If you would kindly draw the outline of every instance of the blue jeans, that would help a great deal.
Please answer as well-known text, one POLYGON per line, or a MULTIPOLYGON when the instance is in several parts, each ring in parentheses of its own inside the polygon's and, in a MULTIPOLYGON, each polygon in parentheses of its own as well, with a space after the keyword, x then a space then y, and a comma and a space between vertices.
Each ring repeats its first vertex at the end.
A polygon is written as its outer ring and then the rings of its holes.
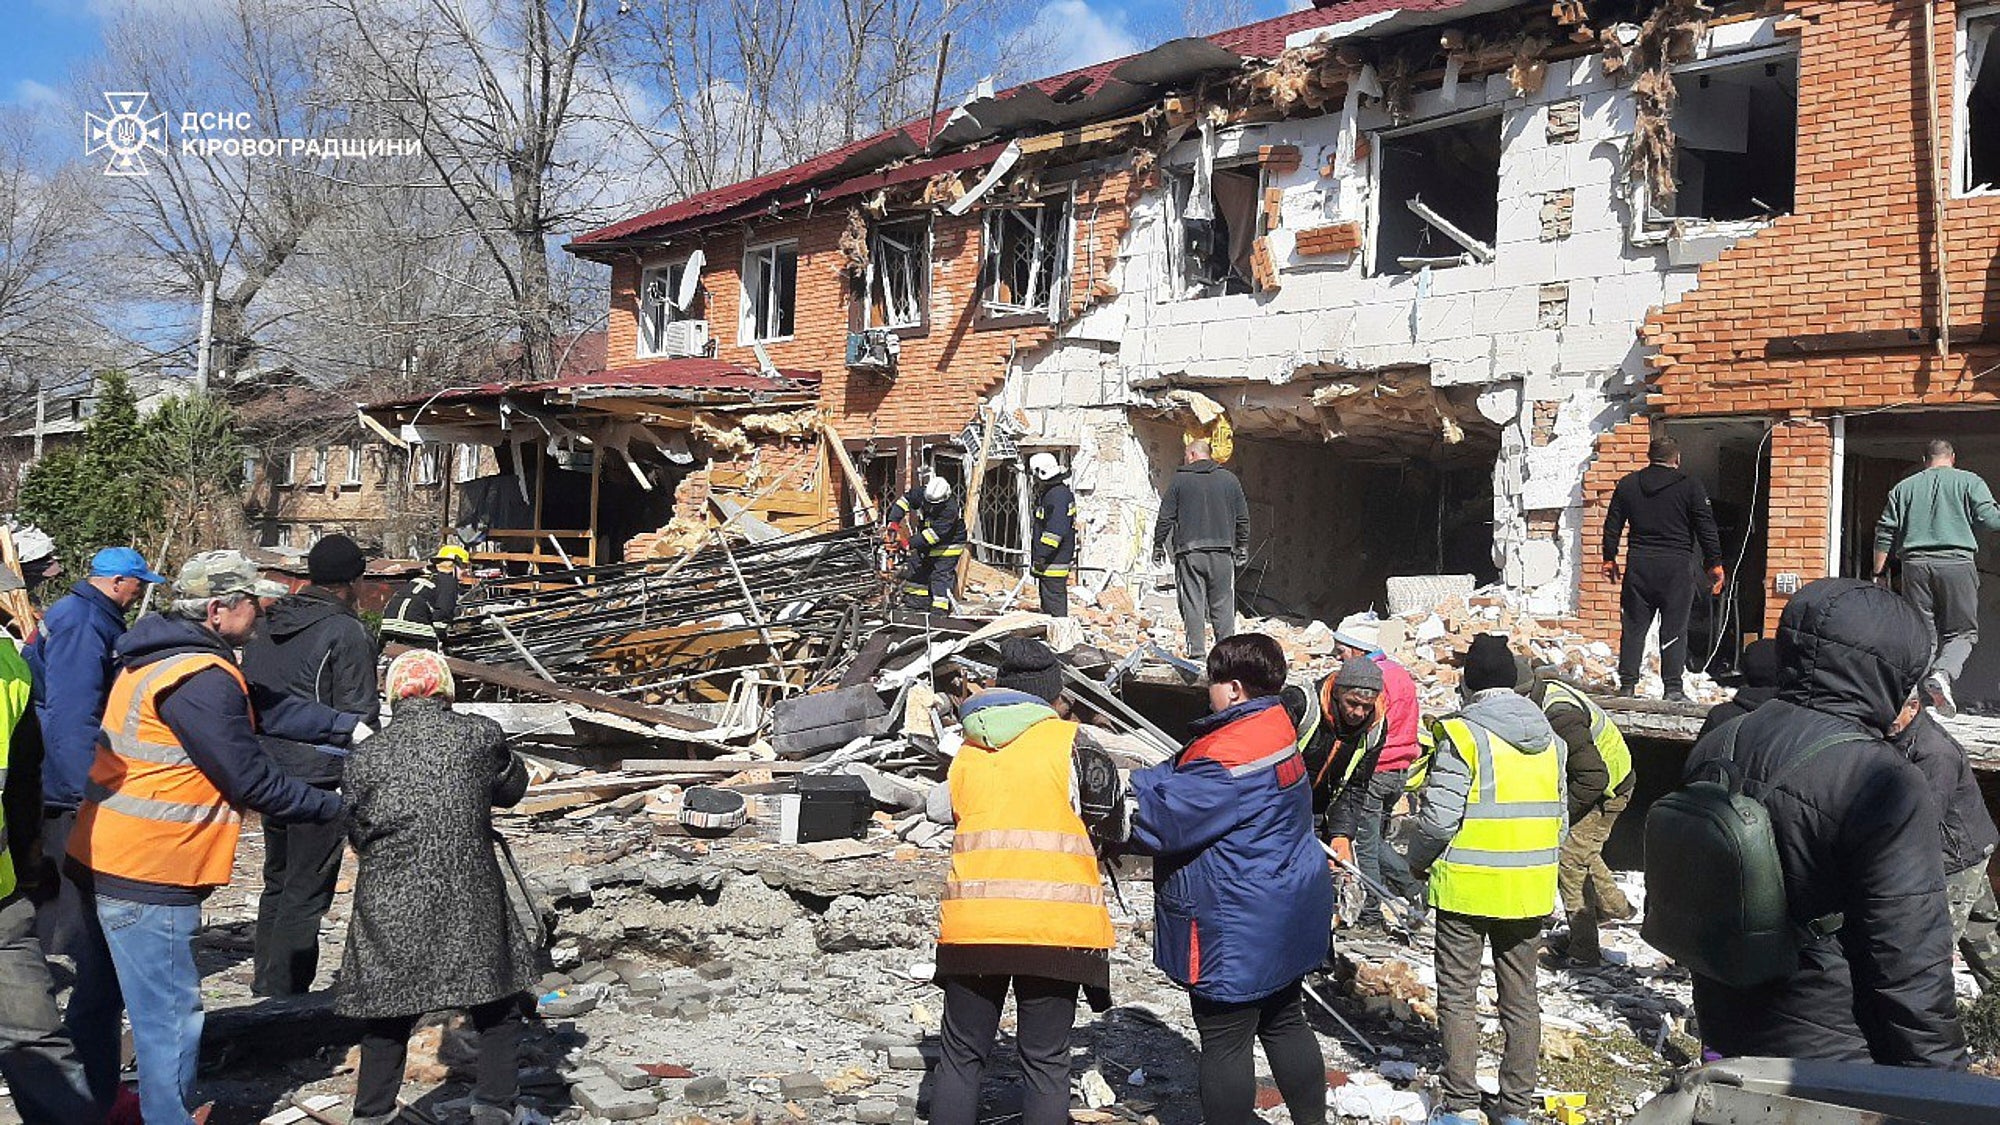
POLYGON ((65 949, 74 959, 74 986, 64 1013, 63 1028, 74 1045, 93 1096, 101 1109, 109 1111, 118 1095, 122 1056, 121 1014, 126 1010, 112 956, 97 913, 94 895, 66 866, 62 874, 64 894, 75 894, 79 907, 73 920, 66 924, 65 949))
POLYGON ((193 939, 202 918, 199 905, 154 905, 101 896, 96 898, 96 914, 113 962, 133 1030, 142 1116, 149 1125, 192 1125, 188 1104, 193 1093, 203 1020, 199 971, 194 958, 193 939))
POLYGON ((1423 891, 1424 885, 1412 876, 1404 859, 1385 841, 1385 827, 1404 788, 1408 769, 1380 771, 1371 776, 1364 798, 1354 843, 1357 865, 1368 878, 1396 895, 1407 899, 1423 891))

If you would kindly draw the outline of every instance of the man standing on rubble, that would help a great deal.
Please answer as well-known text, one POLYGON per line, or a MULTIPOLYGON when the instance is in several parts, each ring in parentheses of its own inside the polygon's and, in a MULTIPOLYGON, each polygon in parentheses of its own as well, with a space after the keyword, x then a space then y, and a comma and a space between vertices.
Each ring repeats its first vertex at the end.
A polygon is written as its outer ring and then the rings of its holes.
POLYGON ((268 695, 247 682, 234 651, 251 637, 263 598, 282 596, 286 588, 260 579, 254 564, 234 550, 195 555, 179 571, 169 611, 143 618, 118 644, 119 671, 107 703, 106 723, 69 845, 65 869, 88 893, 87 936, 66 1018, 96 1098, 107 1107, 117 1086, 121 1008, 129 1013, 138 1065, 141 1112, 148 1125, 188 1125, 202 1025, 201 971, 193 952, 203 902, 214 889, 230 882, 243 809, 274 819, 325 823, 341 815, 341 798, 284 775, 256 741, 259 728, 313 743, 345 743, 356 732, 356 718, 295 697, 268 695))
POLYGON ((1964 747, 1935 720, 1920 695, 1911 699, 1898 721, 1908 724, 1891 740, 1897 749, 1923 773, 1940 812, 1947 897, 1955 944, 1984 995, 2000 997, 2000 908, 1987 875, 1990 859, 2000 841, 2000 832, 1988 810, 1964 747))
POLYGON ((462 546, 448 542, 440 547, 424 573, 393 591, 385 607, 380 627, 382 636, 410 647, 441 650, 447 631, 455 618, 462 571, 470 567, 470 553, 462 546))
POLYGON ((949 480, 934 473, 920 486, 911 488, 890 508, 887 518, 892 525, 910 518, 909 562, 904 581, 903 594, 905 607, 927 612, 949 614, 960 561, 965 552, 967 532, 949 480))
POLYGON ((1887 563, 1893 556, 1901 570, 1901 591, 1922 616, 1933 637, 1934 658, 1923 685, 1941 716, 1951 719, 1958 711, 1952 688, 1978 641, 1978 607, 1977 530, 2000 531, 2000 507, 1983 478, 1955 467, 1955 449, 1949 441, 1938 439, 1928 443, 1926 468, 1894 485, 1877 525, 1871 574, 1879 583, 1888 581, 1887 563))
POLYGON ((1030 459, 1030 473, 1044 486, 1034 508, 1031 550, 1031 572, 1037 579, 1041 613, 1056 617, 1068 617, 1068 583, 1077 552, 1075 499, 1067 479, 1067 470, 1051 452, 1039 452, 1030 459))
MULTIPOLYGON (((1424 883, 1413 877, 1402 855, 1386 843, 1390 824, 1420 752, 1420 698, 1412 674, 1383 650, 1380 637, 1381 621, 1364 613, 1345 617, 1334 634, 1335 655, 1344 662, 1365 658, 1381 670, 1383 681, 1381 704, 1385 721, 1384 742, 1358 814, 1354 843, 1357 864, 1366 877, 1403 900, 1411 914, 1420 916, 1424 908, 1424 883)), ((1411 919, 1389 916, 1398 912, 1385 910, 1385 922, 1394 927, 1411 919)))
POLYGON ((1177 599, 1184 626, 1188 658, 1199 661, 1207 651, 1207 628, 1218 639, 1235 634, 1235 571, 1249 560, 1249 517, 1247 501, 1238 477, 1213 461, 1210 442, 1200 438, 1187 444, 1184 464, 1176 469, 1160 507, 1153 543, 1155 556, 1163 560, 1170 550, 1174 565, 1177 599))
MULTIPOLYGON (((324 536, 307 554, 309 585, 271 605, 252 640, 243 649, 243 667, 251 682, 271 691, 305 698, 372 723, 380 713, 376 643, 356 611, 356 583, 365 571, 365 557, 351 538, 337 534, 324 536)), ((309 992, 317 971, 319 926, 332 901, 344 851, 344 825, 264 822, 265 858, 255 937, 253 992, 261 996, 291 996, 309 992)), ((340 788, 346 750, 262 734, 261 745, 288 774, 324 791, 340 788)))
POLYGON ((89 575, 49 609, 23 654, 33 674, 35 708, 45 747, 42 776, 44 806, 40 831, 40 857, 44 870, 34 877, 38 936, 48 953, 75 957, 88 906, 75 886, 57 872, 82 800, 115 670, 113 647, 126 630, 125 615, 151 585, 165 581, 130 547, 105 547, 93 556, 89 575))
POLYGON ((1525 1125, 1536 1080, 1541 1031, 1537 979, 1540 933, 1557 900, 1557 863, 1565 826, 1565 749, 1540 709, 1516 692, 1517 666, 1503 635, 1475 636, 1463 659, 1464 710, 1433 723, 1436 751, 1430 764, 1408 861, 1421 877, 1428 869, 1430 902, 1434 908, 1439 1023, 1446 1056, 1436 1125, 1472 1125, 1481 1100, 1476 1074, 1479 1051, 1477 1000, 1483 947, 1491 945, 1504 1045, 1496 1106, 1499 1125, 1525 1125))
POLYGON ((1708 577, 1710 594, 1719 595, 1726 584, 1721 542, 1709 499, 1700 483, 1680 470, 1681 453, 1674 438, 1661 434, 1650 441, 1648 466, 1625 476, 1616 486, 1604 520, 1602 550, 1604 578, 1621 583, 1620 695, 1634 696, 1643 665, 1647 635, 1657 616, 1665 700, 1685 702, 1686 634, 1697 587, 1693 563, 1697 550, 1708 577), (1619 545, 1629 526, 1627 562, 1622 571, 1618 563, 1619 545))
MULTIPOLYGON (((1930 634, 1919 614, 1899 596, 1849 577, 1812 581, 1786 604, 1778 626, 1780 678, 1777 697, 1695 744, 1682 776, 1689 782, 1713 779, 1720 769, 1766 810, 1785 891, 1785 910, 1799 932, 1795 968, 1765 983, 1737 986, 1699 972, 1693 974, 1693 996, 1704 1046, 1724 1056, 1762 1056, 1959 1069, 1966 1065, 1965 1040, 1957 1019, 1952 980, 1952 930, 1947 901, 1940 812, 1922 773, 1891 744, 1902 709, 1926 673, 1931 657, 1930 634)), ((1692 878, 1679 892, 1690 907, 1710 891, 1692 878)))
POLYGON ((1528 659, 1518 656, 1517 689, 1540 708, 1567 750, 1566 773, 1569 831, 1562 848, 1558 876, 1559 893, 1569 921, 1567 942, 1551 945, 1557 954, 1582 967, 1601 963, 1598 928, 1601 917, 1624 922, 1636 914, 1603 860, 1603 848, 1629 802, 1635 783, 1630 751, 1622 733, 1603 710, 1581 690, 1552 676, 1537 673, 1528 659))

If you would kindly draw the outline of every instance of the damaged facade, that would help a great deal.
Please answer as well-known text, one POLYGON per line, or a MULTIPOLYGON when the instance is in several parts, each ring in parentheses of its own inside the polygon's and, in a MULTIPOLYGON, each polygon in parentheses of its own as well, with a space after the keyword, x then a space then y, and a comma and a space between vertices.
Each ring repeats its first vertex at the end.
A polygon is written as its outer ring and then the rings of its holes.
POLYGON ((1772 621, 1790 584, 1850 565, 1894 473, 1932 422, 1872 418, 1874 469, 1836 466, 1834 420, 1769 426, 1774 416, 1979 402, 1985 285, 1986 40, 1994 18, 1939 4, 1936 69, 1951 271, 1940 273, 1930 224, 1931 148, 1907 120, 1924 87, 1922 5, 1637 0, 1595 4, 1350 0, 992 94, 780 172, 696 197, 577 238, 571 251, 612 265, 609 370, 686 354, 820 372, 820 408, 877 502, 909 484, 920 462, 960 479, 982 443, 984 409, 997 420, 974 540, 982 561, 1019 565, 1030 493, 1022 462, 1044 448, 1071 461, 1082 521, 1080 585, 1150 591, 1166 579, 1149 555, 1155 509, 1188 430, 1221 407, 1252 507, 1254 555, 1239 595, 1257 612, 1322 617, 1387 605, 1390 576, 1470 574, 1522 611, 1605 639, 1617 632, 1615 593, 1596 573, 1603 502, 1657 423, 1675 432, 1714 497, 1737 584, 1695 616, 1695 643, 1721 653, 1772 621), (1927 356, 1940 276, 1960 295, 1950 363, 1927 356), (1847 494, 1846 534, 1812 513, 1847 494))

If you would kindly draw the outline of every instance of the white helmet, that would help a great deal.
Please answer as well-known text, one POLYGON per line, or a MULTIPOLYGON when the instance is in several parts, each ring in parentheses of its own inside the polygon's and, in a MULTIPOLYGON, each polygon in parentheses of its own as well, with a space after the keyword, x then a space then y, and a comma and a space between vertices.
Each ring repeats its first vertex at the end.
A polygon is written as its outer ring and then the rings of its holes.
POLYGON ((1054 454, 1047 452, 1038 452, 1030 458, 1028 466, 1031 473, 1036 479, 1044 482, 1052 480, 1063 473, 1063 467, 1054 454))
POLYGON ((948 480, 938 475, 933 475, 926 484, 924 490, 924 496, 927 501, 934 503, 940 503, 949 499, 952 495, 952 489, 948 480))

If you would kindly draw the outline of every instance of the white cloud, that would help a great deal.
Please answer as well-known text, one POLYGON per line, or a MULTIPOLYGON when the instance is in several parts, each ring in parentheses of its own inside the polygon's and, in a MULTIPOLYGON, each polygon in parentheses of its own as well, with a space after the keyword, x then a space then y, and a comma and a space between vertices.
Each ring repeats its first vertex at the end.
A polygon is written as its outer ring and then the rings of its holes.
POLYGON ((8 100, 27 106, 40 108, 55 107, 64 104, 65 98, 54 88, 32 79, 20 79, 14 85, 8 100))
POLYGON ((1032 69, 1039 75, 1052 75, 1137 53, 1143 46, 1131 31, 1122 12, 1116 12, 1108 17, 1094 9, 1086 0, 1054 0, 1042 7, 1023 35, 1028 42, 1048 46, 1032 69))

